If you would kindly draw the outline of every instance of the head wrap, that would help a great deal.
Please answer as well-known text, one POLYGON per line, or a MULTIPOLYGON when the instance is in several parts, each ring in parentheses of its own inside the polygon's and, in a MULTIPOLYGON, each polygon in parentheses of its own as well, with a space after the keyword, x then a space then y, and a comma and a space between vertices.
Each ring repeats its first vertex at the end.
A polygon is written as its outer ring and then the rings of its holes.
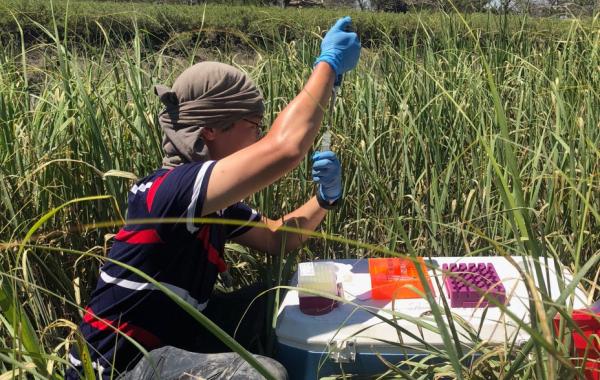
POLYGON ((158 116, 159 123, 164 133, 162 146, 165 154, 163 161, 164 167, 171 167, 190 162, 206 161, 210 158, 201 135, 203 127, 224 128, 231 126, 234 122, 251 115, 262 115, 264 111, 263 97, 249 77, 239 70, 229 65, 217 62, 201 62, 188 68, 175 80, 172 89, 162 85, 155 85, 155 92, 166 107, 158 116))

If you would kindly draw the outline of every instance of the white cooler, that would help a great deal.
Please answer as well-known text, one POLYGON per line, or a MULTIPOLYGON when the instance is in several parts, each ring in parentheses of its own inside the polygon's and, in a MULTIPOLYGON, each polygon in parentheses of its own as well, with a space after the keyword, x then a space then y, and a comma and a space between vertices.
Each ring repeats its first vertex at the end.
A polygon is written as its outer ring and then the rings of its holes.
MULTIPOLYGON (((318 316, 306 315, 300 311, 298 292, 293 290, 287 292, 279 311, 276 332, 278 346, 277 358, 287 369, 292 380, 299 379, 309 380, 340 373, 364 375, 382 373, 387 368, 378 357, 379 354, 394 365, 408 358, 417 359, 424 354, 418 348, 424 346, 408 334, 401 334, 404 347, 385 343, 381 341, 399 342, 398 330, 387 323, 350 303, 340 304, 329 313, 318 316)), ((514 320, 500 312, 499 307, 489 307, 484 315, 485 308, 452 308, 453 313, 463 318, 477 332, 481 326, 479 337, 491 344, 501 345, 515 341, 518 346, 529 340, 528 334, 519 328, 514 320)), ((523 321, 529 321, 529 302, 525 285, 516 268, 504 257, 433 257, 433 264, 441 268, 443 264, 460 263, 492 263, 506 290, 508 309, 523 321)), ((387 300, 375 300, 370 297, 371 285, 367 259, 355 260, 333 260, 339 271, 338 279, 343 282, 344 298, 348 301, 365 307, 391 320, 392 302, 387 300)), ((435 324, 428 302, 424 299, 397 299, 393 309, 400 313, 435 324)), ((408 319, 396 319, 399 325, 435 347, 445 350, 441 335, 426 329, 420 329, 408 319)), ((553 259, 543 259, 541 264, 552 299, 558 299, 561 288, 553 259)), ((429 269, 429 273, 436 295, 436 303, 442 305, 434 275, 438 278, 442 288, 443 296, 447 297, 441 271, 429 269)), ((586 307, 587 297, 579 287, 575 292, 573 307, 577 309, 586 307)), ((465 354, 471 346, 470 340, 460 333, 463 329, 455 322, 465 354)), ((513 257, 514 261, 527 273, 522 257, 513 257)), ((567 284, 571 281, 572 275, 565 269, 563 278, 567 284)), ((297 285, 297 273, 291 283, 292 287, 297 285)), ((530 264, 531 277, 538 282, 530 264)))

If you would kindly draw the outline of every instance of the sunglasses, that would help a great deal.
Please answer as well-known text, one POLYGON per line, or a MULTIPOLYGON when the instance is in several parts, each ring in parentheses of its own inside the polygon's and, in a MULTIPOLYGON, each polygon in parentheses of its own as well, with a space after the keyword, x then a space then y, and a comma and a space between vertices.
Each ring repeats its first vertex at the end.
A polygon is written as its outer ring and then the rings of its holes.
POLYGON ((262 121, 258 123, 254 121, 244 118, 241 119, 253 125, 257 130, 258 135, 261 136, 263 135, 265 131, 265 127, 262 123, 262 121))

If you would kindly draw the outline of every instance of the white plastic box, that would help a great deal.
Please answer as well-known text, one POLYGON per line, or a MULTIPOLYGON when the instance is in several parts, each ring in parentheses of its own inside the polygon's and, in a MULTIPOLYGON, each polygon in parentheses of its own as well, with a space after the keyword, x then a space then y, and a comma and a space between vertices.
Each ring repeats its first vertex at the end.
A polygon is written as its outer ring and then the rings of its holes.
MULTIPOLYGON (((279 310, 276 332, 278 344, 277 359, 287 368, 292 380, 299 379, 310 380, 334 374, 347 373, 363 375, 382 373, 386 368, 377 355, 381 355, 392 363, 398 363, 408 357, 417 358, 422 352, 418 349, 424 345, 406 333, 400 334, 404 347, 395 346, 384 342, 399 342, 398 330, 389 324, 350 303, 342 303, 325 315, 316 316, 306 315, 299 310, 298 291, 288 291, 279 310)), ((484 308, 453 308, 452 312, 466 321, 477 331, 481 325, 480 338, 492 344, 502 345, 514 341, 519 345, 526 343, 530 336, 518 327, 518 323, 500 312, 498 307, 491 307, 486 310, 483 322, 484 308)), ((505 288, 509 310, 521 320, 529 321, 529 300, 524 281, 515 267, 504 257, 438 257, 431 263, 441 268, 444 263, 493 263, 505 288)), ((369 297, 371 286, 367 259, 357 260, 337 260, 338 275, 343 284, 344 298, 348 301, 366 307, 379 315, 391 318, 392 302, 385 300, 374 300, 369 297)), ((394 311, 404 314, 395 323, 433 346, 444 350, 442 336, 426 329, 419 330, 411 318, 422 320, 435 325, 428 302, 424 299, 399 299, 394 302, 394 311)), ((541 264, 552 299, 557 299, 565 285, 561 285, 556 274, 554 260, 543 258, 541 264)), ((428 270, 436 295, 436 302, 441 305, 440 291, 435 282, 440 284, 443 296, 447 296, 440 270, 428 270)), ((525 273, 530 273, 537 287, 537 281, 529 258, 529 269, 521 257, 511 257, 525 273)), ((583 291, 578 288, 575 293, 573 308, 584 308, 587 300, 583 291)), ((469 349, 470 340, 460 334, 461 329, 456 323, 464 348, 469 349)), ((564 281, 570 282, 572 277, 568 271, 564 270, 564 281)), ((290 285, 297 286, 297 274, 290 285)))

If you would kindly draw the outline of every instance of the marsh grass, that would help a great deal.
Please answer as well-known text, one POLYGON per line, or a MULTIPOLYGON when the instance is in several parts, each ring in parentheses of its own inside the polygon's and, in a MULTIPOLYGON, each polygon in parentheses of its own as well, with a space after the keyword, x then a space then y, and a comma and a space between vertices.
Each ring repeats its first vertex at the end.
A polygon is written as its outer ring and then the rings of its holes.
MULTIPOLYGON (((438 332, 444 339, 444 352, 423 342, 424 351, 439 361, 431 365, 414 362, 389 363, 389 375, 415 379, 435 375, 461 379, 512 378, 551 379, 574 376, 579 370, 571 364, 568 332, 576 328, 569 316, 575 286, 585 289, 589 302, 598 298, 600 219, 600 19, 584 26, 576 19, 564 23, 565 34, 541 42, 517 27, 506 27, 496 38, 483 41, 460 15, 438 14, 442 34, 417 16, 418 28, 412 40, 390 38, 371 49, 364 49, 359 67, 345 77, 333 116, 333 147, 343 164, 345 200, 341 209, 328 215, 321 231, 304 248, 286 257, 264 257, 232 243, 226 252, 238 287, 259 279, 274 287, 268 294, 273 313, 269 325, 274 327, 274 315, 297 260, 363 258, 377 255, 438 256, 496 255, 531 257, 534 265, 521 273, 529 287, 531 322, 526 323, 502 310, 533 337, 524 347, 510 341, 500 348, 479 340, 476 330, 468 338, 477 349, 466 351, 456 327, 462 323, 428 294, 433 319, 413 321, 418 327, 438 332), (540 266, 548 256, 572 270, 574 279, 561 285, 562 294, 550 294, 540 266), (550 321, 559 312, 563 317, 560 334, 556 334, 550 321), (481 360, 465 360, 476 350, 481 360), (456 27, 469 31, 457 38, 456 27)), ((0 48, 0 238, 3 242, 0 262, 0 376, 61 377, 69 345, 78 344, 74 330, 111 242, 126 210, 126 194, 134 178, 143 176, 160 165, 161 141, 156 121, 159 103, 151 91, 154 83, 171 83, 179 72, 202 56, 228 62, 246 71, 256 80, 265 95, 268 123, 300 89, 310 72, 320 42, 312 36, 287 42, 285 36, 269 41, 269 51, 255 45, 251 55, 203 46, 203 30, 195 30, 197 44, 179 46, 177 57, 167 54, 176 37, 157 51, 147 49, 148 35, 134 24, 134 39, 126 40, 97 24, 104 33, 101 45, 74 45, 61 31, 69 29, 69 17, 50 15, 51 24, 34 23, 47 42, 28 43, 16 19, 17 41, 0 48)), ((254 196, 251 201, 263 214, 275 217, 295 209, 313 193, 308 159, 281 181, 254 196)), ((397 320, 410 318, 398 311, 377 318, 400 329, 397 320)), ((208 323, 197 312, 198 323, 208 323)), ((230 341, 233 350, 244 352, 230 341)), ((491 17, 490 24, 503 21, 491 17)), ((264 350, 271 353, 272 341, 264 350)))

